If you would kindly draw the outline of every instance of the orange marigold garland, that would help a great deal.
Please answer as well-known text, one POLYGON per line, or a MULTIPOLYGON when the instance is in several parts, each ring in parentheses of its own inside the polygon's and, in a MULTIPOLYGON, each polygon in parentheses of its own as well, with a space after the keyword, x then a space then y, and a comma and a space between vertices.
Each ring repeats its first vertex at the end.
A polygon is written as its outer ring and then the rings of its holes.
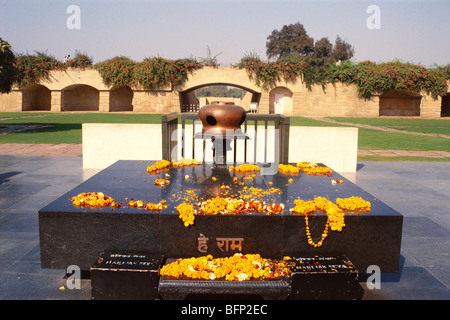
POLYGON ((319 164, 312 162, 307 162, 303 161, 298 163, 297 164, 297 168, 298 168, 302 169, 305 174, 312 175, 323 175, 332 176, 332 171, 330 168, 326 167, 321 167, 317 165, 319 164))
POLYGON ((235 166, 231 166, 229 167, 229 171, 233 171, 239 173, 243 173, 258 172, 260 171, 260 167, 258 165, 248 164, 243 164, 241 165, 235 166))
POLYGON ((347 210, 349 212, 355 212, 359 214, 364 211, 370 212, 370 202, 364 200, 358 197, 352 197, 345 199, 337 199, 337 204, 335 204, 329 200, 323 197, 317 197, 312 201, 305 201, 300 199, 294 200, 294 208, 290 209, 291 214, 301 215, 305 215, 306 232, 307 240, 309 245, 316 247, 322 246, 323 242, 328 235, 328 229, 331 228, 331 230, 341 232, 345 226, 344 219, 344 214, 343 210, 347 210), (327 214, 327 220, 323 233, 322 231, 321 239, 317 243, 312 240, 310 229, 308 216, 313 215, 317 209, 327 214))
POLYGON ((186 277, 191 279, 238 281, 246 281, 255 279, 260 280, 273 279, 281 277, 289 273, 285 260, 274 260, 264 259, 258 254, 244 254, 237 253, 230 257, 219 258, 215 258, 211 255, 204 256, 196 258, 182 258, 163 266, 160 270, 161 276, 168 276, 176 278, 186 277))
POLYGON ((147 167, 147 173, 155 173, 155 172, 160 170, 163 169, 170 167, 171 162, 167 160, 162 160, 158 162, 157 162, 153 165, 147 167))
POLYGON ((286 164, 279 164, 279 172, 286 174, 294 174, 294 175, 299 173, 299 169, 296 167, 292 165, 286 164))
POLYGON ((155 185, 160 186, 165 186, 169 184, 170 182, 168 180, 164 179, 156 179, 154 183, 155 185))
POLYGON ((145 204, 145 202, 141 200, 130 200, 128 203, 128 207, 132 208, 133 207, 142 209, 146 209, 148 211, 154 212, 158 212, 163 210, 167 208, 166 201, 162 200, 157 203, 149 203, 145 204))
POLYGON ((81 193, 78 195, 72 198, 72 202, 74 206, 78 207, 91 208, 102 208, 115 205, 114 199, 110 197, 105 195, 101 192, 91 192, 87 193, 81 193))
POLYGON ((195 159, 188 159, 182 158, 178 160, 172 160, 172 166, 176 168, 178 167, 179 168, 183 167, 201 165, 202 163, 202 162, 195 159))
POLYGON ((267 203, 262 200, 257 200, 253 199, 249 200, 231 198, 227 197, 220 197, 218 196, 202 202, 196 203, 195 206, 198 207, 197 214, 216 215, 234 215, 254 212, 256 213, 277 214, 281 213, 284 209, 284 204, 267 203))
POLYGON ((192 205, 189 204, 185 202, 184 202, 177 206, 177 212, 179 216, 179 217, 184 223, 185 227, 188 227, 189 225, 193 225, 195 217, 195 210, 192 205))
POLYGON ((365 211, 366 212, 370 212, 371 208, 371 203, 368 201, 366 201, 359 197, 352 196, 352 197, 344 199, 338 198, 336 200, 336 204, 342 209, 348 211, 354 212, 359 214, 365 211))

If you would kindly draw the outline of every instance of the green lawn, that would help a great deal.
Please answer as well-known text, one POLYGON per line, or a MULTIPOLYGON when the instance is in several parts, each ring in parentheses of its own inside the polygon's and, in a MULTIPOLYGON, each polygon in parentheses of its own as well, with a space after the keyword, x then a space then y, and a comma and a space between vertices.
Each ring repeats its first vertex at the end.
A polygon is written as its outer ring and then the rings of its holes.
MULTIPOLYGON (((82 123, 161 123, 161 114, 105 113, 24 113, 0 113, 0 130, 3 124, 31 124, 50 125, 49 127, 36 130, 32 130, 4 135, 0 135, 0 143, 71 143, 78 144, 82 142, 82 136, 81 129, 82 123)), ((430 119, 380 118, 336 118, 331 119, 338 121, 357 124, 364 124, 405 130, 405 133, 393 132, 387 132, 363 128, 359 128, 359 135, 358 140, 360 149, 385 149, 421 151, 450 151, 450 140, 442 137, 436 137, 413 135, 406 133, 412 131, 416 132, 435 133, 450 135, 450 119, 430 119)), ((344 126, 318 120, 301 117, 291 117, 291 125, 296 126, 344 126)))
POLYGON ((31 130, 4 135, 0 135, 0 143, 29 143, 33 144, 42 143, 49 143, 54 144, 65 143, 82 144, 82 123, 160 123, 161 115, 155 114, 119 114, 97 113, 14 113, 0 113, 0 130, 3 124, 23 124, 50 125, 49 127, 35 130, 31 130))
POLYGON ((450 118, 432 119, 421 119, 413 118, 415 119, 395 118, 354 118, 334 117, 330 117, 330 119, 341 122, 349 122, 357 124, 363 124, 383 127, 396 129, 401 130, 424 133, 430 133, 450 135, 450 118))
MULTIPOLYGON (((341 122, 357 124, 365 124, 375 126, 405 130, 405 133, 399 132, 389 132, 363 128, 359 128, 358 135, 358 148, 368 150, 374 149, 381 150, 386 150, 390 149, 397 150, 422 151, 450 151, 450 139, 433 136, 425 136, 408 134, 408 132, 445 134, 450 136, 450 119, 416 119, 394 118, 390 119, 380 118, 344 118, 330 117, 329 119, 341 122)), ((341 124, 336 124, 318 120, 299 117, 291 117, 291 125, 310 126, 348 126, 341 124)))

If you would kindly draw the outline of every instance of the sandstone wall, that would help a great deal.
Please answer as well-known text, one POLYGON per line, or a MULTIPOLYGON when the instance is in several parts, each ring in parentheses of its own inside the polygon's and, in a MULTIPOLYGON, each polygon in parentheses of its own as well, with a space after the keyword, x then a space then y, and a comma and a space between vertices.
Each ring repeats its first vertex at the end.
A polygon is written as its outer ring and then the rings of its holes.
POLYGON ((334 116, 377 117, 381 115, 410 115, 428 118, 437 118, 441 116, 442 97, 436 100, 427 95, 417 95, 409 101, 395 96, 381 96, 375 95, 368 99, 358 97, 356 85, 346 85, 341 83, 329 84, 324 88, 315 85, 309 90, 301 81, 277 83, 275 87, 266 91, 257 86, 244 70, 230 67, 224 68, 205 67, 192 73, 186 82, 176 88, 148 91, 135 88, 111 88, 105 85, 99 73, 95 70, 80 70, 72 69, 50 73, 50 79, 21 90, 15 88, 8 94, 0 94, 0 112, 16 112, 34 110, 49 110, 53 112, 69 111, 95 111, 100 112, 123 111, 151 113, 168 113, 181 111, 181 103, 187 99, 197 104, 196 99, 189 98, 195 89, 209 85, 222 84, 234 86, 247 90, 248 94, 241 102, 247 111, 251 101, 258 104, 258 113, 281 113, 288 116, 334 116))

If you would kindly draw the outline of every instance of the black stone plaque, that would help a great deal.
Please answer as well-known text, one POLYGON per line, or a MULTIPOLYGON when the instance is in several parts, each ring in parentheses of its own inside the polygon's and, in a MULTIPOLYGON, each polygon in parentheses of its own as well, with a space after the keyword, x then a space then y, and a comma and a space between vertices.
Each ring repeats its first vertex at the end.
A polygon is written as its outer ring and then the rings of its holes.
POLYGON ((360 300, 365 292, 358 282, 358 271, 349 259, 344 256, 316 256, 295 257, 288 261, 289 265, 292 290, 289 299, 325 300, 329 299, 350 300, 360 300))
POLYGON ((92 291, 92 299, 99 300, 153 300, 158 298, 158 291, 159 271, 162 264, 162 257, 139 253, 135 253, 113 252, 100 255, 95 263, 91 266, 90 271, 92 291))

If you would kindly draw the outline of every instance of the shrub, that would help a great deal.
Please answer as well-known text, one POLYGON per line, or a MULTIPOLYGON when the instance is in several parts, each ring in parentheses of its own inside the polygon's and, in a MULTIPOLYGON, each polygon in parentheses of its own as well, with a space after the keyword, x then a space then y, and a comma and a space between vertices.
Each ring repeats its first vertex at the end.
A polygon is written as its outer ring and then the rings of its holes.
POLYGON ((18 55, 15 62, 15 66, 17 70, 17 76, 15 80, 19 88, 22 88, 32 84, 38 84, 41 80, 46 79, 48 80, 50 71, 55 70, 65 70, 64 64, 56 59, 55 57, 51 56, 44 52, 35 52, 35 55, 26 54, 22 54, 18 55))
POLYGON ((96 70, 99 72, 102 77, 105 84, 109 86, 114 87, 133 86, 135 81, 134 74, 134 69, 136 65, 134 61, 127 57, 119 56, 102 62, 95 65, 96 70))
POLYGON ((250 78, 254 80, 257 85, 263 89, 267 90, 274 87, 278 81, 283 80, 287 82, 294 82, 299 78, 303 80, 309 89, 314 84, 320 84, 324 85, 327 81, 328 75, 323 67, 313 66, 305 60, 298 60, 294 57, 289 56, 278 60, 274 62, 265 62, 255 55, 250 56, 248 55, 242 59, 237 66, 239 68, 246 69, 250 78))
POLYGON ((370 61, 366 61, 359 63, 354 63, 346 61, 338 65, 334 65, 330 66, 330 76, 336 80, 349 84, 356 84, 358 92, 360 97, 369 97, 375 94, 379 94, 394 90, 407 90, 422 93, 427 93, 434 99, 446 94, 448 75, 445 68, 430 68, 428 69, 423 66, 397 61, 377 64, 370 61))
POLYGON ((75 54, 75 57, 67 62, 67 66, 71 68, 81 69, 85 69, 92 66, 93 64, 93 59, 86 54, 81 52, 77 50, 75 54))
POLYGON ((135 82, 146 90, 162 89, 171 86, 175 86, 180 84, 188 78, 188 74, 193 71, 202 67, 202 65, 192 59, 188 59, 170 60, 159 57, 152 58, 146 58, 142 62, 137 64, 134 70, 135 82))

